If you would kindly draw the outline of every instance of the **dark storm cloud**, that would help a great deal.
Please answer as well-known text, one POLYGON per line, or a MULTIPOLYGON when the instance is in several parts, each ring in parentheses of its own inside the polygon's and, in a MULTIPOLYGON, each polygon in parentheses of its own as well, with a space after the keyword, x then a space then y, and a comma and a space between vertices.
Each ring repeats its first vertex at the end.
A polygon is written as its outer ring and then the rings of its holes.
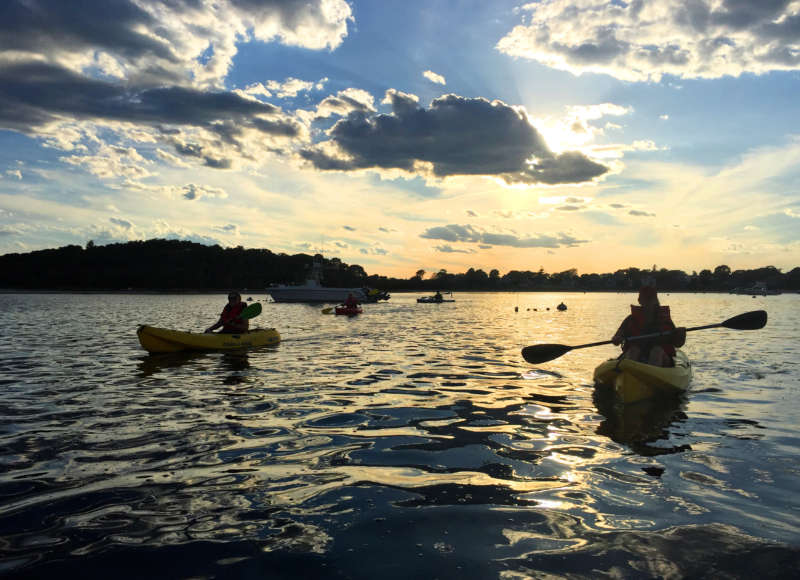
POLYGON ((278 109, 272 105, 242 98, 234 93, 207 92, 181 87, 157 88, 131 92, 120 85, 85 77, 58 66, 41 63, 26 63, 0 67, 0 127, 30 133, 43 124, 61 118, 132 122, 158 127, 162 125, 180 125, 206 127, 219 133, 223 130, 211 123, 234 120, 242 126, 248 126, 268 134, 283 136, 297 134, 299 127, 284 119, 269 120, 254 116, 278 114, 278 109))
POLYGON ((414 97, 390 89, 386 96, 392 108, 392 114, 371 114, 355 112, 335 124, 329 132, 330 140, 343 152, 341 156, 332 156, 328 148, 318 147, 301 150, 301 155, 320 170, 348 170, 375 168, 412 170, 417 162, 430 162, 437 177, 457 175, 497 175, 509 182, 571 183, 588 181, 607 172, 608 168, 592 161, 578 151, 556 155, 550 151, 539 132, 531 125, 524 113, 501 102, 447 95, 434 100, 428 109, 420 107, 414 97))
POLYGON ((563 233, 552 235, 539 235, 527 237, 521 237, 511 234, 502 234, 487 232, 477 227, 470 225, 448 224, 450 225, 429 228, 419 236, 425 239, 442 240, 448 242, 474 243, 495 246, 505 246, 523 248, 542 247, 546 248, 575 247, 589 241, 575 238, 563 233))

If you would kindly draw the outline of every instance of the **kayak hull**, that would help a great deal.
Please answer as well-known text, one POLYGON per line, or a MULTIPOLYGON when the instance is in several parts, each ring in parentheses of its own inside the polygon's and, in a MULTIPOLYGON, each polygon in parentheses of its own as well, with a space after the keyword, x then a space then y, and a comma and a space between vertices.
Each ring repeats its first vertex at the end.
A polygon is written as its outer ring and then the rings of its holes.
POLYGON ((630 403, 659 396, 670 395, 677 395, 686 391, 690 383, 692 374, 690 361, 683 351, 676 350, 675 367, 659 367, 627 359, 611 359, 602 363, 595 369, 594 377, 596 384, 612 386, 616 397, 621 403, 630 403))
POLYGON ((335 309, 335 314, 338 315, 354 316, 363 312, 362 307, 351 307, 337 306, 335 309))
POLYGON ((136 332, 142 347, 150 353, 159 353, 189 351, 207 351, 230 350, 273 345, 280 343, 280 335, 276 329, 256 329, 240 334, 216 333, 194 333, 142 325, 136 332))

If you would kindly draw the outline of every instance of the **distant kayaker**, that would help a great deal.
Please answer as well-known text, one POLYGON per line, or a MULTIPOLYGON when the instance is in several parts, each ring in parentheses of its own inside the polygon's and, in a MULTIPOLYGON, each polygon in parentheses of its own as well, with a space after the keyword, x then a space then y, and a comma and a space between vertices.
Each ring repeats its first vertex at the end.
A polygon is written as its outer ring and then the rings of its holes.
POLYGON ((242 302, 239 292, 231 291, 228 296, 228 304, 226 304, 217 322, 205 330, 206 334, 212 332, 218 328, 222 327, 221 333, 230 333, 234 334, 247 332, 249 328, 249 320, 239 318, 247 303, 242 302))
POLYGON ((440 291, 439 292, 438 289, 433 298, 437 302, 441 302, 443 301, 443 297, 440 291))
POLYGON ((357 299, 353 294, 354 293, 349 293, 347 298, 344 303, 345 307, 354 309, 357 308, 357 307, 359 303, 357 299))
POLYGON ((631 314, 625 318, 612 339, 613 343, 617 345, 622 344, 624 357, 657 366, 668 367, 674 366, 675 348, 684 345, 686 336, 686 328, 676 328, 671 318, 668 306, 660 306, 655 286, 643 286, 640 290, 638 298, 639 306, 631 305, 631 314), (677 331, 664 337, 649 340, 629 341, 631 337, 673 330, 677 331))

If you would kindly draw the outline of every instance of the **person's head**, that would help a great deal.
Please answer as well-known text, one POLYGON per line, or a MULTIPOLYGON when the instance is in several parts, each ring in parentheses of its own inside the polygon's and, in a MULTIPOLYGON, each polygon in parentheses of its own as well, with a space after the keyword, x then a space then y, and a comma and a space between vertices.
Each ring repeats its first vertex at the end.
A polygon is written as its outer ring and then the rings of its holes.
POLYGON ((659 302, 656 289, 654 286, 643 286, 639 292, 638 301, 640 305, 644 307, 651 306, 659 306, 659 302))
POLYGON ((233 304, 237 303, 241 301, 241 297, 239 293, 235 291, 231 291, 228 295, 228 299, 229 303, 233 303, 233 304))

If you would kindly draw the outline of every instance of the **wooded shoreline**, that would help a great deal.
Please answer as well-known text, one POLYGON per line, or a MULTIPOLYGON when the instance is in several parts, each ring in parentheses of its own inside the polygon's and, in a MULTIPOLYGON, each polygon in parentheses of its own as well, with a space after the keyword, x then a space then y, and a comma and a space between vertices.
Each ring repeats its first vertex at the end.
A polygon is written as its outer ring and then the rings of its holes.
POLYGON ((317 265, 323 286, 371 288, 393 292, 477 291, 482 292, 624 292, 635 291, 643 284, 654 284, 662 292, 739 292, 758 294, 763 290, 771 292, 800 292, 800 266, 786 273, 772 266, 748 270, 732 270, 726 265, 691 273, 663 268, 624 268, 611 273, 579 274, 575 268, 556 273, 513 270, 501 275, 498 269, 485 270, 470 268, 467 272, 456 274, 441 270, 432 273, 419 270, 407 279, 370 275, 359 264, 350 265, 337 258, 326 258, 321 255, 274 253, 266 249, 223 248, 184 241, 155 239, 97 246, 90 241, 85 247, 74 245, 22 254, 14 253, 0 256, 0 288, 6 291, 170 293, 214 293, 236 288, 244 292, 265 293, 270 285, 303 283, 317 265))

